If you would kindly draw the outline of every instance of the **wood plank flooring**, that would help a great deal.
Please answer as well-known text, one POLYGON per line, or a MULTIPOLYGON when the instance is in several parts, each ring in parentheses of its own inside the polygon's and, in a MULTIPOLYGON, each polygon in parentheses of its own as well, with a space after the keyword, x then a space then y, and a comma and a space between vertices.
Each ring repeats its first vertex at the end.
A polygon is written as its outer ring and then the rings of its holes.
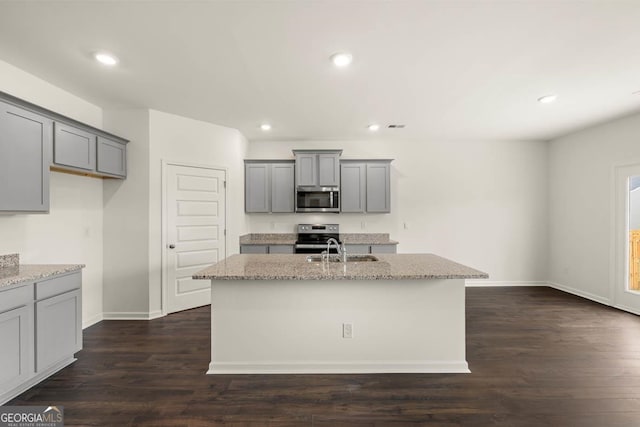
POLYGON ((77 362, 7 404, 14 405, 64 405, 66 425, 125 426, 369 426, 566 426, 595 427, 640 426, 640 317, 622 312, 545 287, 467 288, 467 351, 471 374, 315 375, 253 375, 205 376, 210 356, 209 307, 191 310, 151 321, 105 321, 84 330, 84 350, 79 353, 77 362))

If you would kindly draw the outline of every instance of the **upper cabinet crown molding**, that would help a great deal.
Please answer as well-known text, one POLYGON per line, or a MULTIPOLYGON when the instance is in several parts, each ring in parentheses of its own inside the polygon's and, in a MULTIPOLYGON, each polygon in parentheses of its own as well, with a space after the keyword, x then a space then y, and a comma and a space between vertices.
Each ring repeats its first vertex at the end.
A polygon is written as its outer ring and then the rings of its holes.
POLYGON ((99 136, 102 136, 115 141, 125 144, 129 143, 130 141, 122 137, 92 126, 74 119, 55 112, 4 92, 0 91, 0 100, 32 112, 36 114, 44 116, 56 122, 63 123, 99 136))

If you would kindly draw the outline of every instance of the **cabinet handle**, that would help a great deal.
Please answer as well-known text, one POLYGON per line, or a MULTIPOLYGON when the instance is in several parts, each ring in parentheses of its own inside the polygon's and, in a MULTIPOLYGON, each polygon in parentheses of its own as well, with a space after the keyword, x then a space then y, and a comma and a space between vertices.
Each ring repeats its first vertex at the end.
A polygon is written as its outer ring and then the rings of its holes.
POLYGON ((175 244, 170 244, 169 247, 169 249, 174 249, 175 248, 175 244))

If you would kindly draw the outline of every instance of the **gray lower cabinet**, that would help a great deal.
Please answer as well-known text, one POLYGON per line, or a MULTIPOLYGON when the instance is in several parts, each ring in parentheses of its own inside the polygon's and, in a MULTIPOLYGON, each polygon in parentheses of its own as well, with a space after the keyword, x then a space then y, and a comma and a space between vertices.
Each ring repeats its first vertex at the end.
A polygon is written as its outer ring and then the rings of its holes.
POLYGON ((240 253, 243 254, 294 254, 294 245, 240 245, 240 253))
POLYGON ((6 103, 0 101, 0 211, 21 212, 49 212, 49 167, 50 159, 49 154, 52 130, 52 120, 6 103))
POLYGON ((6 391, 18 386, 32 377, 34 372, 33 355, 34 334, 33 319, 33 285, 0 292, 0 341, 1 345, 0 356, 0 405, 3 401, 2 396, 6 391))
POLYGON ((348 213, 389 213, 391 204, 390 183, 390 160, 355 161, 343 160, 341 163, 341 212, 348 213))
POLYGON ((293 254, 294 252, 294 246, 292 245, 270 245, 269 248, 269 253, 272 254, 293 254))
POLYGON ((53 163, 57 165, 71 167, 91 171, 96 170, 96 135, 68 125, 56 122, 54 126, 53 163))
POLYGON ((38 382, 48 377, 72 361, 75 353, 82 349, 81 296, 81 271, 56 276, 33 283, 28 283, 12 289, 0 292, 0 404, 4 403, 38 382))
POLYGON ((380 254, 389 253, 389 254, 397 252, 397 245, 393 244, 346 244, 345 246, 348 254, 380 254))
POLYGON ((97 172, 104 174, 113 175, 117 177, 126 177, 126 144, 100 136, 98 136, 97 139, 96 168, 97 172))
POLYGON ((294 212, 294 161, 265 162, 261 161, 251 161, 247 160, 245 163, 245 211, 248 213, 283 213, 294 212))
POLYGON ((48 368, 61 362, 70 357, 82 348, 81 311, 81 290, 75 290, 36 302, 35 306, 36 326, 36 371, 41 372, 48 368))

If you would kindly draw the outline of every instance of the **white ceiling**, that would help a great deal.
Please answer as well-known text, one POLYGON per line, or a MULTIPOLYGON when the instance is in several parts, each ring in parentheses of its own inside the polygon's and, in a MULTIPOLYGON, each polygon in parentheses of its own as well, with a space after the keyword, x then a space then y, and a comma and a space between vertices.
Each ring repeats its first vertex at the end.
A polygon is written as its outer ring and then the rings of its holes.
POLYGON ((412 138, 450 140, 546 140, 589 125, 640 110, 640 77, 640 1, 563 1, 559 0, 487 1, 351 1, 347 0, 233 1, 4 1, 0 2, 0 58, 103 107, 146 107, 236 128, 251 140, 266 139, 412 138), (106 69, 93 61, 92 53, 100 48, 114 52, 122 62, 116 69, 106 69), (335 69, 328 59, 331 54, 345 49, 355 56, 351 68, 335 69), (403 130, 384 129, 373 137, 365 127, 371 122, 406 124, 403 130), (556 104, 541 105, 535 99, 550 92, 559 94, 556 104), (272 122, 273 128, 268 134, 258 129, 262 121, 272 122))

